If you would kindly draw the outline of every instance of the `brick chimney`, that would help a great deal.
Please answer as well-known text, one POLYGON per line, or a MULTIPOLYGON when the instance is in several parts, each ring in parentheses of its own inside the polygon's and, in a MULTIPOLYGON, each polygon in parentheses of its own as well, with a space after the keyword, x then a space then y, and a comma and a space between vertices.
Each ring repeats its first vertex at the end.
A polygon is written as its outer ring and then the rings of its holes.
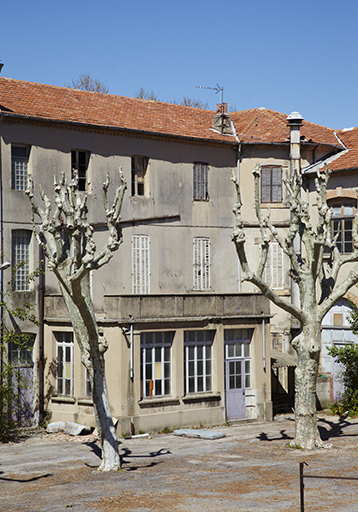
POLYGON ((212 129, 216 130, 222 134, 232 134, 231 122, 231 118, 230 114, 227 114, 227 103, 221 103, 217 105, 217 113, 213 115, 212 122, 212 129))
POLYGON ((218 103, 216 112, 220 114, 226 114, 227 112, 227 103, 218 103))

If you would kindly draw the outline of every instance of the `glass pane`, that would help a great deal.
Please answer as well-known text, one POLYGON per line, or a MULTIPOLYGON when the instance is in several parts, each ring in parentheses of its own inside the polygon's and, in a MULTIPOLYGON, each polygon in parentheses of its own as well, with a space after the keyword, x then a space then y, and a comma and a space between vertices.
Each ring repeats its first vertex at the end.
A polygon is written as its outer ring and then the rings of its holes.
POLYGON ((229 362, 229 374, 230 376, 235 374, 235 362, 229 362))
POLYGON ((250 357, 250 345, 249 343, 245 343, 244 346, 244 357, 250 357))
POLYGON ((195 331, 189 331, 185 334, 187 334, 187 338, 189 342, 195 342, 195 331))
POLYGON ((236 373, 237 375, 241 375, 241 361, 236 361, 235 363, 235 367, 236 373))
POLYGON ((152 362, 152 349, 147 349, 146 348, 145 353, 146 362, 152 362))
POLYGON ((160 332, 156 332, 155 334, 154 332, 155 343, 157 344, 161 344, 162 342, 162 333, 160 332))
POLYGON ((241 357, 242 348, 242 344, 240 343, 236 343, 235 346, 235 357, 241 357))
POLYGON ((57 365, 57 376, 60 378, 64 377, 63 376, 63 365, 62 361, 59 361, 57 365))
POLYGON ((66 359, 65 359, 67 363, 71 361, 71 348, 69 347, 67 347, 65 348, 66 352, 66 359))
POLYGON ((189 380, 189 392, 192 393, 195 391, 194 382, 194 377, 190 377, 189 380))
POLYGON ((155 362, 161 362, 162 358, 161 349, 162 348, 158 347, 156 348, 155 349, 155 362))
POLYGON ((162 384, 161 380, 155 380, 155 396, 163 395, 162 394, 162 384))
POLYGON ((65 382, 65 393, 66 395, 70 395, 71 393, 70 380, 66 379, 65 382))
POLYGON ((212 350, 212 346, 211 345, 207 345, 206 348, 206 359, 210 359, 211 357, 212 350))
POLYGON ((206 391, 211 391, 212 389, 212 380, 211 376, 207 376, 206 379, 206 391))
POLYGON ((62 395, 63 393, 63 383, 62 379, 58 379, 57 382, 57 391, 59 395, 62 395))
POLYGON ((229 381, 229 389, 235 389, 235 376, 231 375, 233 376, 230 376, 229 381))
POLYGON ((146 376, 146 380, 151 379, 152 379, 152 365, 150 364, 146 364, 145 366, 146 376))
POLYGON ((211 374, 211 360, 207 359, 206 364, 206 374, 209 375, 211 374))
POLYGON ((245 378, 245 387, 248 388, 251 386, 251 380, 250 375, 246 375, 245 378))
POLYGON ((204 340, 204 331, 198 331, 196 332, 197 336, 197 342, 203 342, 204 340))
POLYGON ((202 362, 201 360, 197 362, 197 374, 199 375, 203 375, 203 360, 202 362))
POLYGON ((188 363, 190 364, 188 365, 189 369, 189 376, 194 376, 195 370, 194 362, 193 361, 188 363))
POLYGON ((190 346, 188 351, 189 353, 189 360, 194 360, 195 354, 195 348, 194 346, 190 346))
POLYGON ((172 340, 172 333, 170 332, 164 332, 164 343, 169 344, 171 344, 172 340))
POLYGON ((168 379, 167 378, 164 382, 164 393, 165 395, 169 395, 170 393, 170 380, 168 379))
POLYGON ((250 361, 245 361, 245 373, 248 374, 250 373, 250 361))
POLYGON ((166 362, 170 362, 170 347, 164 347, 164 359, 166 362))
POLYGON ((169 378, 170 376, 170 363, 165 363, 164 366, 164 378, 169 378))
POLYGON ((241 387, 241 375, 237 375, 236 378, 236 389, 241 389, 242 385, 241 387))
POLYGON ((241 329, 237 329, 234 331, 235 335, 235 339, 237 340, 241 340, 242 338, 242 331, 241 329))
POLYGON ((231 358, 234 357, 234 345, 230 344, 231 345, 227 345, 227 357, 231 358))
POLYGON ((203 359, 203 346, 198 346, 197 349, 197 359, 203 359))
POLYGON ((204 391, 203 390, 203 377, 198 377, 198 392, 204 391))
POLYGON ((243 339, 246 340, 250 339, 250 330, 248 329, 243 329, 243 339))

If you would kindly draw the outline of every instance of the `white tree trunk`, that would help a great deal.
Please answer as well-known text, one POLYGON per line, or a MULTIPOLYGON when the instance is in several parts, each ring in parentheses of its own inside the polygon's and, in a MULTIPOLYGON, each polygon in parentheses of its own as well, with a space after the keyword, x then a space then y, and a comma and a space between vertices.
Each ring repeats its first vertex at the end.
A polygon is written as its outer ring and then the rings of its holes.
POLYGON ((312 449, 318 446, 322 446, 322 442, 320 436, 317 426, 316 409, 316 383, 318 368, 318 364, 320 353, 320 333, 319 326, 313 319, 293 341, 293 345, 297 352, 298 358, 298 363, 295 372, 295 439, 289 444, 293 447, 300 447, 306 449, 312 449))

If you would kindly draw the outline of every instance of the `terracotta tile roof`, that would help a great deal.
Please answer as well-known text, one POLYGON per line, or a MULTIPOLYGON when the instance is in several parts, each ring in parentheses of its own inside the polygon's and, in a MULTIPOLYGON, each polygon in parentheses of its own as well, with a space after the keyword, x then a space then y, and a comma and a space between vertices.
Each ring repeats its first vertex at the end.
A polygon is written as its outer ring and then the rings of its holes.
MULTIPOLYGON (((341 154, 334 158, 328 163, 328 167, 333 171, 347 170, 356 169, 358 168, 358 128, 351 128, 353 129, 337 130, 336 135, 343 143, 346 146, 347 150, 342 152, 341 154)), ((323 162, 320 166, 324 166, 323 162)))
MULTIPOLYGON (((287 115, 267 109, 259 108, 238 112, 232 114, 232 118, 238 135, 241 141, 246 142, 280 142, 289 141, 290 137, 290 131, 287 125, 287 115)), ((310 142, 340 146, 334 134, 334 130, 305 121, 304 120, 301 129, 301 140, 312 141, 310 142)))
MULTIPOLYGON (((174 136, 230 142, 236 141, 232 135, 222 135, 211 129, 214 111, 192 108, 166 103, 91 92, 27 82, 0 77, 0 109, 7 114, 53 121, 79 123, 92 125, 150 132, 174 136)), ((242 142, 289 142, 289 129, 286 125, 286 115, 266 109, 252 109, 231 114, 237 135, 242 142)), ((338 146, 333 130, 304 121, 301 133, 308 141, 338 146)))
POLYGON ((47 120, 88 124, 98 126, 105 126, 158 133, 223 141, 232 141, 233 137, 223 136, 211 130, 211 125, 213 112, 211 111, 152 101, 78 90, 21 81, 0 77, 0 110, 14 114, 47 120))

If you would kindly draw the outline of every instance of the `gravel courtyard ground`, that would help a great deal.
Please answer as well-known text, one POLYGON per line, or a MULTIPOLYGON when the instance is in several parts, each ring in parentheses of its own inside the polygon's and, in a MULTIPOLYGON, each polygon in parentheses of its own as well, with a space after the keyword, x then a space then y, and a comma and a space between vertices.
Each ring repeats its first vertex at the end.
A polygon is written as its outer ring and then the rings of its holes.
POLYGON ((259 511, 300 510, 299 479, 299 461, 306 461, 305 474, 322 478, 305 478, 305 511, 358 511, 358 420, 320 414, 319 426, 323 439, 333 444, 333 449, 322 449, 312 452, 288 449, 287 445, 293 436, 294 430, 293 416, 277 416, 274 422, 242 423, 211 429, 227 433, 225 438, 216 440, 188 439, 171 434, 153 435, 151 439, 122 440, 119 446, 124 468, 118 472, 102 473, 95 470, 99 463, 100 449, 94 436, 71 437, 64 434, 48 434, 38 431, 16 443, 0 444, 0 512, 47 511, 62 511, 68 508, 75 512, 103 512, 126 511, 130 512, 169 511, 259 511))

